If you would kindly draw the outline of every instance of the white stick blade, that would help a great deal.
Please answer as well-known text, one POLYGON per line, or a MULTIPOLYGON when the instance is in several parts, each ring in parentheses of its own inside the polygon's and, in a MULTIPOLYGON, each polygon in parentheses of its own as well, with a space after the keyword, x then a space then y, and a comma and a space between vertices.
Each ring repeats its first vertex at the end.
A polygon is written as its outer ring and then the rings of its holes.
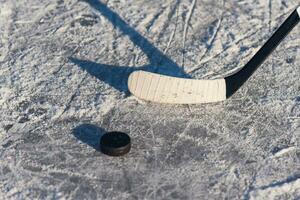
POLYGON ((136 71, 131 73, 128 80, 128 87, 131 93, 138 98, 143 100, 155 102, 159 103, 182 104, 193 104, 206 103, 217 102, 222 101, 226 99, 226 88, 225 79, 207 80, 199 80, 180 78, 173 77, 142 71, 136 71))
POLYGON ((297 9, 297 11, 300 19, 300 5, 297 9))

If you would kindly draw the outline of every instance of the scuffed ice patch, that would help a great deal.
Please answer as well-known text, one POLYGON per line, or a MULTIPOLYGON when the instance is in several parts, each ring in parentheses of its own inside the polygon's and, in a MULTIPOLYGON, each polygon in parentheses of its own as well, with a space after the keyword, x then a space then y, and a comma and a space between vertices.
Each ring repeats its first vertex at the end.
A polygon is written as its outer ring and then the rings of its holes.
POLYGON ((0 0, 0 112, 0 196, 4 199, 298 199, 300 195, 299 175, 300 167, 300 131, 299 33, 300 28, 296 27, 246 85, 232 98, 222 103, 184 106, 154 104, 140 101, 130 95, 126 84, 129 74, 136 70, 147 70, 180 77, 207 78, 222 77, 242 67, 297 5, 296 1, 228 1, 210 0, 132 1, 67 0, 35 1, 0 0), (99 140, 104 133, 111 130, 127 131, 132 139, 131 153, 119 158, 111 158, 99 152, 99 140))

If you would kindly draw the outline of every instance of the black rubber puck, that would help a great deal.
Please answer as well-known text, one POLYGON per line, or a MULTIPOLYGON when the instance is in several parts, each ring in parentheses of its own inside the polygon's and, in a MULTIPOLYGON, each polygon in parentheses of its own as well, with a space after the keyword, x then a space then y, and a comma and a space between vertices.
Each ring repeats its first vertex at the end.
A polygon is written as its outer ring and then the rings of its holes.
POLYGON ((129 152, 131 147, 131 140, 129 136, 125 133, 121 132, 108 132, 101 137, 100 144, 100 148, 102 152, 102 153, 106 154, 110 156, 121 156, 129 152))

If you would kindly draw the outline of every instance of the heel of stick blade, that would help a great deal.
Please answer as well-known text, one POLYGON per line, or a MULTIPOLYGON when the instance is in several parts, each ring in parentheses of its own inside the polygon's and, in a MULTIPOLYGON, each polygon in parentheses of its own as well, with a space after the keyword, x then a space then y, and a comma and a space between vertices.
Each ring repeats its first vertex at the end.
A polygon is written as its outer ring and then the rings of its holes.
POLYGON ((300 19, 300 5, 297 9, 297 11, 300 19))

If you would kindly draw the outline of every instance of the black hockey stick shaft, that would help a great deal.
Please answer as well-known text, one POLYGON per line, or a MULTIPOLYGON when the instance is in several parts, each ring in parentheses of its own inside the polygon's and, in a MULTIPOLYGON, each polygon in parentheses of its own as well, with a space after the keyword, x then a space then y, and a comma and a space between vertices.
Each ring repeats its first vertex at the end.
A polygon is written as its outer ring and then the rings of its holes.
POLYGON ((300 8, 299 6, 297 11, 297 8, 285 21, 279 28, 272 36, 264 45, 254 56, 241 70, 236 73, 225 78, 226 86, 226 96, 227 98, 233 95, 250 77, 256 70, 267 58, 276 48, 280 43, 299 22, 300 20, 300 8))

